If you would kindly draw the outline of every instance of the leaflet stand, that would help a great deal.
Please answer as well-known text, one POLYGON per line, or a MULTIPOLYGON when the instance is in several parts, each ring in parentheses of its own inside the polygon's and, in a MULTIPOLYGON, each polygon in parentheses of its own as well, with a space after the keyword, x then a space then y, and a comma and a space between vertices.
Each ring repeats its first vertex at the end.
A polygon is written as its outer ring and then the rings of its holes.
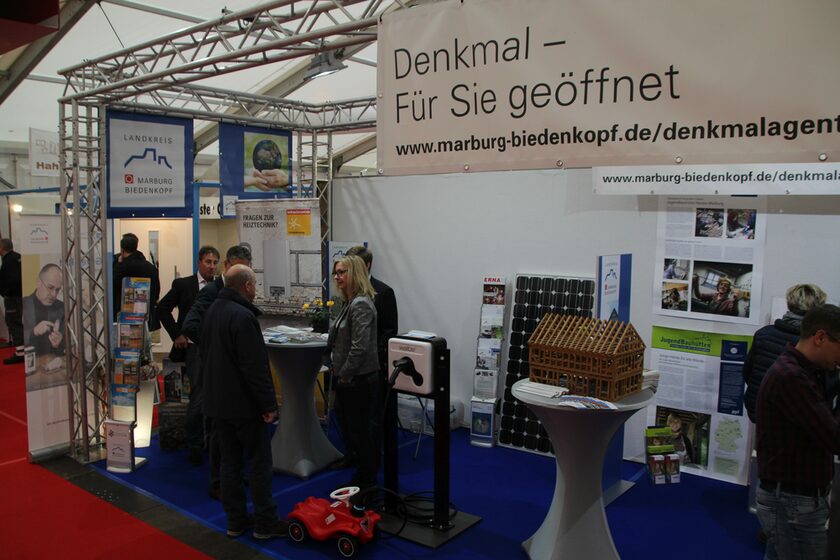
POLYGON ((449 415, 450 393, 450 353, 445 339, 432 334, 414 331, 389 340, 389 361, 395 368, 388 381, 394 385, 389 392, 386 407, 384 454, 384 472, 385 488, 393 493, 387 493, 382 520, 378 525, 380 530, 435 549, 479 522, 482 518, 460 511, 455 518, 450 517, 450 438, 449 415), (398 466, 396 431, 396 391, 423 397, 434 400, 434 501, 432 518, 425 524, 405 524, 397 514, 398 466))
POLYGON ((107 436, 106 443, 107 455, 106 468, 109 472, 120 473, 130 473, 147 462, 146 458, 135 456, 135 450, 133 432, 135 423, 110 419, 106 419, 104 423, 107 436))

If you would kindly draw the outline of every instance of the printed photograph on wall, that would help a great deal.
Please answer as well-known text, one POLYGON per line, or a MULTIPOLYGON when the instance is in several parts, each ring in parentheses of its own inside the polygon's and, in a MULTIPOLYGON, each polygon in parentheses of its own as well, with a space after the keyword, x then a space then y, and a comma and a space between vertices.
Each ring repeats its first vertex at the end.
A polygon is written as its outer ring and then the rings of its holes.
POLYGON ((722 209, 714 208, 697 208, 695 216, 695 237, 708 237, 719 238, 723 236, 724 218, 724 213, 722 209))
POLYGON ((734 263, 695 261, 691 284, 691 302, 690 311, 696 313, 703 313, 739 317, 750 317, 750 305, 753 265, 734 263))
POLYGON ((686 311, 688 308, 688 284, 684 282, 663 282, 662 286, 661 299, 662 309, 686 311))
POLYGON ((709 438, 711 422, 711 415, 672 408, 657 406, 655 422, 657 426, 668 426, 671 430, 671 439, 670 443, 674 445, 675 452, 680 455, 682 464, 706 467, 708 463, 709 438))
POLYGON ((682 259, 673 259, 669 258, 664 260, 663 273, 663 279, 668 280, 686 280, 688 276, 690 264, 688 260, 682 259))
POLYGON ((757 213, 755 209, 728 209, 726 223, 726 237, 732 239, 755 239, 756 217, 757 213))
POLYGON ((222 192, 225 197, 236 196, 241 199, 270 198, 287 198, 292 196, 292 166, 291 162, 292 144, 291 133, 287 131, 227 124, 222 123, 220 127, 220 180, 222 184, 222 192))

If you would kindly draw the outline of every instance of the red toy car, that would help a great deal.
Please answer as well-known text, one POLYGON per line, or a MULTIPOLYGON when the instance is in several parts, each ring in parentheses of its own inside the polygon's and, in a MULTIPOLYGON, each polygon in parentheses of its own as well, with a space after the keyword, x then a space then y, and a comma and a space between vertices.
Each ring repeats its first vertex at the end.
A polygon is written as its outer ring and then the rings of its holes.
POLYGON ((367 510, 360 517, 354 514, 348 499, 359 492, 359 487, 345 487, 333 491, 329 497, 335 501, 331 502, 323 498, 309 497, 304 501, 298 503, 288 517, 290 539, 296 542, 302 542, 308 537, 318 540, 337 538, 338 552, 344 557, 349 558, 355 555, 358 545, 370 542, 375 537, 375 526, 382 516, 375 511, 367 510))

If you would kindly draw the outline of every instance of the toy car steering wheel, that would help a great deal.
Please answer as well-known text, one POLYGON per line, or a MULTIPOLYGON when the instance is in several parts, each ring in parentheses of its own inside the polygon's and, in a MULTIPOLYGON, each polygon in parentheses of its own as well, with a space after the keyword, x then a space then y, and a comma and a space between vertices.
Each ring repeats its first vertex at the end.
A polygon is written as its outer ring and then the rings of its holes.
POLYGON ((329 496, 332 499, 341 501, 345 502, 351 497, 360 492, 360 488, 357 486, 349 486, 347 487, 339 488, 330 493, 329 496))

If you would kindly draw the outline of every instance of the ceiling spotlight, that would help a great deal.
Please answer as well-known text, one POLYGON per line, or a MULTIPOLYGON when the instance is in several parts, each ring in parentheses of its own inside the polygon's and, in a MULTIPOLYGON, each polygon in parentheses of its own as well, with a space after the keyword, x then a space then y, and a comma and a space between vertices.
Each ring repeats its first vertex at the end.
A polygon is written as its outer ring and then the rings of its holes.
POLYGON ((325 51, 314 55, 307 70, 305 71, 303 79, 308 80, 334 73, 347 67, 340 59, 336 57, 335 51, 325 51))
POLYGON ((23 207, 22 206, 21 204, 13 204, 12 207, 13 212, 18 213, 22 212, 23 207))

